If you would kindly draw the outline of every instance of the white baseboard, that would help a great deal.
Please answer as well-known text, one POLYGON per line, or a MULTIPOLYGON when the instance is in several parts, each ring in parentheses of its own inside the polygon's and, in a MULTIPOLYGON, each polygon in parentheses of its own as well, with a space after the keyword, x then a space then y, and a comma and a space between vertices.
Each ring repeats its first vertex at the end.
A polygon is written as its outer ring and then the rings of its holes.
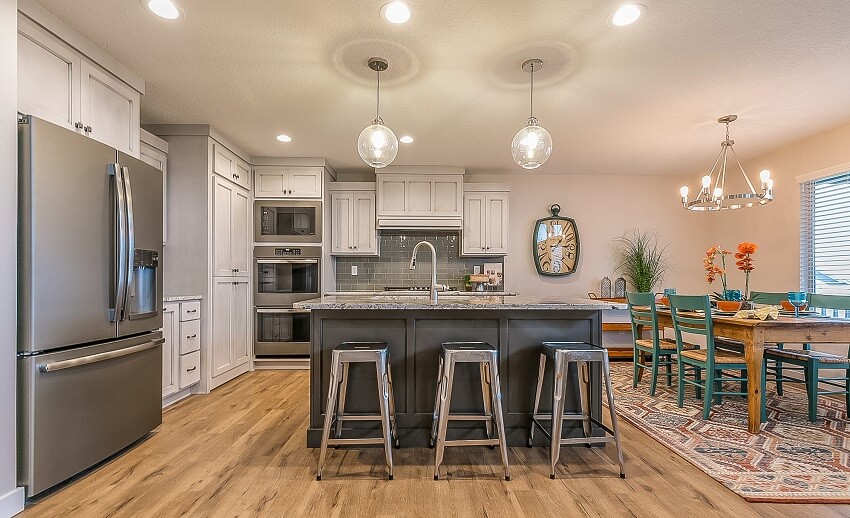
POLYGON ((23 511, 25 502, 25 489, 22 487, 18 487, 5 494, 0 496, 0 518, 6 518, 11 517, 23 511))
POLYGON ((191 395, 192 395, 192 387, 187 387, 162 399, 162 408, 165 409, 171 405, 191 395))

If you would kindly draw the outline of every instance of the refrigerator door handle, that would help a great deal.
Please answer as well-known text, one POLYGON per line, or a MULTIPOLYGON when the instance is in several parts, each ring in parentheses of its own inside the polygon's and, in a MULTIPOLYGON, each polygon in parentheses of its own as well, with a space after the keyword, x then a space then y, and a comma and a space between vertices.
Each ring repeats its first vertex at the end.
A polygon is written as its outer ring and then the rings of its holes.
POLYGON ((126 202, 124 187, 120 165, 116 162, 108 165, 108 174, 113 177, 116 199, 116 215, 117 231, 116 235, 117 247, 115 261, 116 265, 115 282, 115 290, 113 302, 113 307, 109 309, 109 319, 114 322, 122 320, 125 306, 127 291, 127 242, 126 238, 127 232, 127 214, 125 210, 126 202))
POLYGON ((153 348, 165 342, 165 338, 159 338, 152 341, 118 350, 95 354, 78 358, 47 363, 40 365, 39 370, 46 373, 87 365, 133 354, 153 348))
POLYGON ((129 170, 127 166, 121 168, 126 195, 126 199, 127 241, 127 253, 126 289, 123 315, 121 319, 126 320, 130 318, 127 302, 133 289, 134 273, 135 245, 135 236, 134 219, 133 200, 129 170))

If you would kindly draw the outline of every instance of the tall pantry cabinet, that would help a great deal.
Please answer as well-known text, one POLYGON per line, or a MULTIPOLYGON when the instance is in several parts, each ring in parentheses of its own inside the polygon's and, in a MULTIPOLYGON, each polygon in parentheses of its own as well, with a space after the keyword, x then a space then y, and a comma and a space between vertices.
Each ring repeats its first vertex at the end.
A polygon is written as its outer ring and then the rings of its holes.
POLYGON ((201 337, 201 380, 197 391, 206 392, 250 370, 252 353, 250 326, 252 310, 250 283, 252 278, 251 263, 250 207, 251 167, 243 157, 248 156, 208 125, 152 125, 145 128, 168 142, 168 238, 164 275, 165 295, 201 294, 201 313, 206 316, 201 337))

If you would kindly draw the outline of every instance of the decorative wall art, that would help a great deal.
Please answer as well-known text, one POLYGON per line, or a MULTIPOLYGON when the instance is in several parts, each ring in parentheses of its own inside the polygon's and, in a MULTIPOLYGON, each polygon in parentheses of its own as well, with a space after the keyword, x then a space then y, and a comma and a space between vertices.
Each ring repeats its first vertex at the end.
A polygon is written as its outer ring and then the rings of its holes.
POLYGON ((550 208, 551 217, 539 219, 535 225, 533 235, 533 252, 536 269, 540 275, 553 276, 564 276, 573 273, 578 266, 580 249, 580 243, 576 223, 572 218, 564 217, 559 215, 561 208, 559 204, 553 204, 550 208))

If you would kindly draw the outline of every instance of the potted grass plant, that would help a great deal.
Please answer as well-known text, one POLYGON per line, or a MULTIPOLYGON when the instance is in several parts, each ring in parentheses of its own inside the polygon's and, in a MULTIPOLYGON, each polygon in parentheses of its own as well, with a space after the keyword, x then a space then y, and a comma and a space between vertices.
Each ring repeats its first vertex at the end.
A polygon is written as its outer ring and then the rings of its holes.
POLYGON ((662 280, 669 267, 665 254, 668 245, 660 246, 658 233, 653 230, 640 231, 639 229, 634 229, 615 239, 615 251, 618 261, 617 268, 636 292, 651 292, 662 280))

